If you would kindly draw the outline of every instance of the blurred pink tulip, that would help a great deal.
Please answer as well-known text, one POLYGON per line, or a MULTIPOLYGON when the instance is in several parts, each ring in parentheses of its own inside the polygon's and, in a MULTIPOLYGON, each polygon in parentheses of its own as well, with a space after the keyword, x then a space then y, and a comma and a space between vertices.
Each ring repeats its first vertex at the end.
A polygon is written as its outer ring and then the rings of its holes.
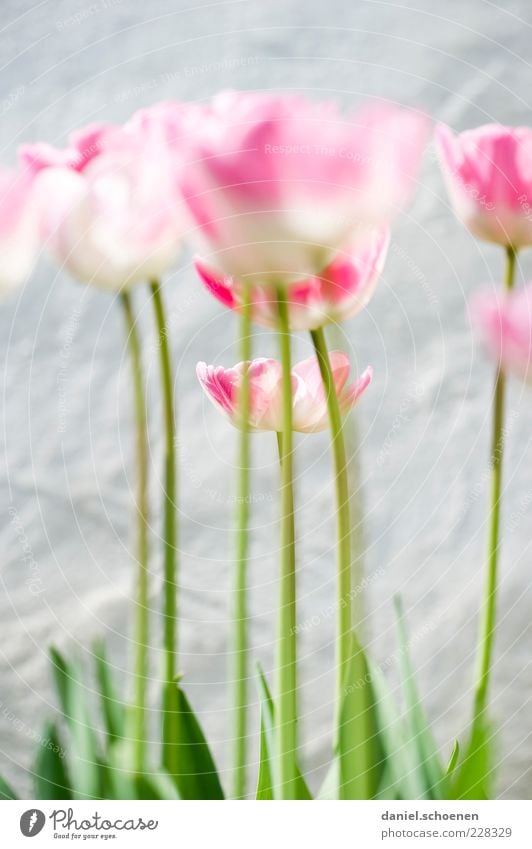
MULTIPOLYGON (((312 330, 329 323, 339 322, 355 315, 363 309, 372 297, 386 258, 389 242, 389 233, 387 228, 373 233, 369 240, 351 250, 339 252, 327 268, 319 274, 290 286, 288 303, 290 328, 294 330, 312 330)), ((242 306, 245 286, 251 286, 252 319, 262 326, 275 328, 278 324, 276 297, 275 291, 271 286, 247 284, 237 279, 221 275, 201 259, 196 259, 195 267, 208 290, 224 305, 238 312, 242 306)))
MULTIPOLYGON (((239 426, 238 396, 244 369, 249 368, 250 401, 249 428, 255 431, 282 431, 282 400, 281 395, 282 373, 281 364, 274 359, 259 358, 247 363, 240 363, 229 369, 198 363, 197 376, 204 390, 213 403, 224 412, 235 426, 239 426)), ((318 362, 313 356, 292 367, 293 429, 300 432, 312 432, 324 430, 328 427, 327 404, 318 362)), ((353 407, 372 380, 372 369, 368 367, 354 383, 347 385, 350 368, 349 360, 345 354, 335 351, 329 355, 341 411, 344 415, 353 407)))
POLYGON ((345 246, 353 244, 357 235, 369 227, 382 226, 407 198, 425 141, 425 120, 420 114, 390 106, 373 105, 352 118, 343 117, 333 102, 316 103, 299 96, 230 92, 219 93, 208 105, 190 106, 183 111, 184 131, 179 143, 185 164, 180 174, 183 193, 205 253, 209 253, 211 265, 217 269, 217 275, 228 275, 246 282, 284 284, 319 275, 345 246))
POLYGON ((38 218, 32 176, 26 172, 16 172, 0 168, 0 297, 4 297, 26 281, 32 270, 40 244, 38 218))
POLYGON ((20 151, 21 160, 38 175, 35 179, 45 236, 53 254, 79 280, 117 291, 132 284, 158 278, 176 262, 180 250, 184 225, 182 202, 175 181, 171 177, 174 168, 172 155, 162 141, 133 128, 98 127, 82 131, 71 138, 71 147, 60 156, 45 157, 41 152, 20 151))
POLYGON ((35 174, 46 168, 53 167, 67 167, 81 173, 89 163, 102 152, 102 148, 106 138, 115 128, 112 124, 94 123, 72 133, 69 137, 69 145, 65 148, 58 148, 46 143, 25 144, 20 147, 18 153, 21 166, 31 173, 35 174))
POLYGON ((488 351, 504 371, 532 383, 532 283, 525 287, 502 295, 480 293, 471 303, 471 317, 488 351))
POLYGON ((522 127, 514 128, 491 124, 456 135, 445 125, 438 126, 436 132, 436 143, 449 193, 456 215, 474 235, 482 239, 516 249, 532 244, 532 129, 522 127))

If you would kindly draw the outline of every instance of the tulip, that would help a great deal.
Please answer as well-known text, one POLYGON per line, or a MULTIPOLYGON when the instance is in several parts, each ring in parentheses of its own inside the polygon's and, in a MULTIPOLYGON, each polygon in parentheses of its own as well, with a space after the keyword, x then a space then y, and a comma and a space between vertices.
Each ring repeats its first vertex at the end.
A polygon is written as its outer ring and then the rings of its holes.
MULTIPOLYGON (((242 423, 239 401, 239 394, 244 372, 248 372, 250 393, 248 427, 253 431, 282 431, 282 366, 277 360, 266 358, 257 358, 248 363, 240 363, 229 370, 200 362, 197 367, 197 376, 208 397, 227 417, 235 426, 240 427, 242 423)), ((313 356, 293 366, 291 371, 292 381, 292 418, 294 431, 307 433, 325 430, 328 424, 327 401, 317 359, 313 356)), ((356 403, 371 382, 373 369, 368 368, 351 385, 347 384, 350 367, 348 357, 340 351, 332 351, 330 355, 334 383, 342 414, 346 414, 356 403)))
POLYGON ((154 145, 142 147, 140 141, 125 134, 108 136, 108 146, 95 155, 80 171, 70 166, 42 168, 36 179, 43 212, 44 227, 52 252, 78 280, 114 291, 122 291, 135 283, 158 278, 175 264, 181 248, 183 228, 180 200, 172 187, 163 146, 154 145))
POLYGON ((90 162, 101 154, 105 146, 105 142, 109 135, 116 130, 113 125, 102 123, 95 123, 76 131, 69 136, 69 142, 66 148, 58 148, 46 143, 27 144, 20 146, 18 154, 20 163, 27 170, 34 175, 50 167, 66 167, 78 172, 83 172, 90 162))
MULTIPOLYGON (((506 252, 505 295, 509 295, 514 285, 518 250, 532 244, 532 219, 530 201, 532 194, 532 129, 506 127, 492 123, 454 136, 448 127, 441 125, 436 129, 436 142, 450 196, 456 215, 476 237, 502 245, 506 252)), ((492 413, 491 491, 489 508, 486 583, 479 637, 477 673, 471 741, 476 739, 479 728, 484 726, 491 671, 496 615, 502 486, 502 475, 505 435, 505 378, 501 347, 501 360, 496 372, 492 413)), ((477 320, 481 322, 493 346, 496 336, 493 313, 485 304, 478 311, 477 320), (488 324, 492 330, 487 333, 488 324)), ((504 345, 509 352, 507 339, 504 345)))
POLYGON ((505 373, 514 375, 527 382, 532 382, 532 283, 525 287, 500 297, 494 294, 480 293, 473 301, 471 307, 471 316, 474 325, 477 329, 487 350, 505 373))
MULTIPOLYGON (((148 673, 148 530, 147 497, 148 458, 145 398, 140 341, 129 293, 132 284, 150 281, 158 332, 166 435, 164 535, 165 554, 164 597, 165 688, 164 692, 165 740, 172 737, 175 712, 171 705, 175 691, 177 641, 176 636, 176 525, 175 424, 172 369, 159 277, 174 265, 180 251, 184 226, 181 200, 174 175, 174 160, 164 139, 139 122, 133 121, 121 128, 104 125, 93 125, 72 135, 67 148, 60 150, 44 144, 23 147, 18 155, 28 172, 33 174, 44 233, 53 254, 78 280, 121 294, 132 364, 136 416, 138 484, 137 507, 138 523, 137 556, 139 568, 136 634, 135 768, 140 772, 144 761, 145 739, 145 686, 148 673)), ((164 748, 163 760, 170 773, 175 774, 174 745, 164 748)))
POLYGON ((446 183, 456 215, 475 236, 516 250, 532 244, 532 129, 521 127, 515 128, 492 124, 454 135, 446 125, 437 126, 436 142, 446 183))
MULTIPOLYGON (((374 292, 386 258, 389 242, 389 232, 387 228, 373 233, 368 240, 350 250, 340 252, 320 274, 291 285, 289 292, 288 309, 291 330, 313 330, 328 323, 336 323, 354 316, 367 305, 374 292)), ((251 298, 252 318, 257 324, 274 329, 278 325, 276 294, 274 287, 246 284, 237 278, 225 277, 198 257, 195 263, 196 270, 209 291, 224 305, 240 313, 247 297, 251 298)))
MULTIPOLYGON (((436 142, 455 214, 476 237, 502 245, 506 254, 506 269, 504 281, 505 296, 509 298, 514 285, 517 251, 532 244, 532 220, 530 202, 532 187, 532 129, 506 127, 494 124, 480 127, 454 136, 448 127, 441 125, 436 129, 436 142)), ((493 305, 488 306, 489 299, 477 303, 475 320, 483 327, 484 336, 499 355, 493 395, 491 453, 490 460, 491 474, 485 591, 479 632, 477 674, 475 685, 473 721, 469 746, 474 750, 477 740, 485 728, 495 629, 500 539, 503 458, 505 445, 505 381, 503 351, 512 359, 507 333, 500 320, 498 329, 493 305)))
POLYGON ((0 298, 5 297, 26 281, 32 270, 40 244, 38 221, 33 182, 31 175, 27 172, 15 172, 0 167, 0 298))
POLYGON ((381 226, 406 199, 424 142, 425 121, 419 114, 393 107, 372 105, 350 120, 342 116, 334 103, 314 103, 302 97, 224 91, 205 106, 192 106, 183 112, 183 133, 179 141, 185 166, 181 172, 181 188, 202 245, 219 273, 250 282, 283 285, 321 274, 335 256, 369 226, 381 226))

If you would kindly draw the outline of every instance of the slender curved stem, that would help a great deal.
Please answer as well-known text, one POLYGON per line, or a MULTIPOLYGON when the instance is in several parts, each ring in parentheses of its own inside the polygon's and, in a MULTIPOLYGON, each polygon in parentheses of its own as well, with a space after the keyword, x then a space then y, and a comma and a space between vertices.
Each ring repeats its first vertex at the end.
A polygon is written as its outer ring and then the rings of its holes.
MULTIPOLYGON (((240 410, 239 457, 236 528, 236 547, 233 608, 233 640, 234 714, 233 795, 235 799, 244 798, 246 791, 247 747, 248 681, 248 625, 247 602, 247 566, 249 543, 249 512, 250 450, 249 417, 250 391, 248 370, 244 369, 240 397, 240 410)), ((251 360, 251 303, 250 292, 246 290, 242 308, 240 346, 240 355, 243 363, 251 360)))
POLYGON ((137 558, 138 566, 135 634, 135 693, 134 716, 134 764, 136 772, 141 773, 144 768, 146 741, 146 694, 146 681, 148 677, 148 647, 149 625, 148 598, 148 501, 147 496, 148 474, 148 436, 140 337, 137 329, 130 296, 126 291, 121 296, 125 319, 127 338, 130 353, 134 393, 136 432, 137 495, 136 503, 137 519, 137 558))
POLYGON ((293 478, 292 400, 290 335, 288 317, 288 308, 284 291, 279 287, 277 291, 280 351, 282 370, 282 404, 283 428, 280 443, 281 485, 281 557, 279 583, 279 597, 278 630, 276 648, 276 680, 277 684, 276 723, 277 762, 275 773, 276 799, 296 799, 295 790, 297 734, 296 730, 297 712, 296 683, 296 589, 293 478))
POLYGON ((327 401, 335 472, 337 539, 337 607, 336 672, 336 701, 335 705, 336 727, 338 727, 344 694, 345 676, 349 661, 351 649, 352 611, 351 576, 351 533, 348 470, 341 415, 323 327, 310 332, 319 365, 327 401))
POLYGON ((168 340, 168 334, 160 282, 152 281, 150 285, 153 297, 153 303, 159 339, 160 364, 165 426, 165 483, 164 506, 164 583, 163 591, 164 601, 164 632, 165 676, 166 684, 174 681, 177 671, 178 642, 177 637, 177 532, 176 511, 177 507, 176 492, 176 464, 175 447, 176 429, 171 358, 168 340))
MULTIPOLYGON (((481 720, 486 709, 492 662, 492 657, 496 618, 496 604, 498 563, 500 547, 500 521, 503 453, 504 449, 505 378, 503 373, 499 368, 496 375, 493 406, 491 460, 491 488, 489 514, 487 565, 484 601, 480 630, 478 653, 478 666, 474 705, 474 722, 481 720)), ((516 251, 508 246, 505 280, 505 290, 509 291, 513 288, 515 275, 516 251)))

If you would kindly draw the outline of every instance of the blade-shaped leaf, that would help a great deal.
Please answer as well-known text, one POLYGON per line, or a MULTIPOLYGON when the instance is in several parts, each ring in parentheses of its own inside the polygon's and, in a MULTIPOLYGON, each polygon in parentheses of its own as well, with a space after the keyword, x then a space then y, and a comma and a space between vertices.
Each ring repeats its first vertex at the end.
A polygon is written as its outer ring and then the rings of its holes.
POLYGON ((93 650, 102 711, 109 744, 118 738, 124 733, 125 721, 125 712, 123 704, 116 694, 113 682, 113 674, 107 660, 106 649, 103 641, 98 641, 94 646, 93 650))
POLYGON ((386 771, 381 780, 380 797, 384 794, 389 798, 398 798, 410 800, 428 798, 430 790, 415 742, 407 733, 396 703, 390 691, 382 671, 376 664, 370 662, 370 672, 375 698, 378 725, 386 759, 386 771), (389 786, 383 786, 386 780, 389 786))
POLYGON ((262 668, 257 664, 257 675, 260 704, 260 751, 259 770, 256 794, 256 800, 274 800, 273 777, 271 755, 273 755, 274 738, 273 721, 273 703, 262 668))
POLYGON ((167 685, 164 699, 165 713, 163 752, 163 764, 173 779, 180 797, 190 800, 223 799, 224 795, 216 767, 201 727, 182 689, 177 682, 167 685), (168 763, 173 767, 171 773, 168 767, 168 763))
POLYGON ((339 764, 339 798, 351 800, 373 798, 377 790, 384 762, 383 753, 379 738, 374 694, 365 653, 354 634, 351 634, 351 654, 344 683, 344 699, 340 713, 336 747, 339 764))
POLYGON ((273 800, 273 783, 270 764, 269 753, 269 749, 266 735, 264 713, 264 708, 261 707, 260 726, 260 741, 259 764, 259 770, 257 782, 256 800, 273 800))
POLYGON ((8 783, 0 776, 0 800, 17 800, 18 798, 14 791, 8 783))
MULTIPOLYGON (((274 712, 274 703, 264 674, 260 665, 257 663, 257 678, 261 709, 261 758, 259 768, 259 776, 256 799, 274 799, 273 786, 275 741, 274 712)), ((311 800, 312 796, 298 766, 296 764, 296 778, 295 782, 296 798, 300 800, 311 800)))
POLYGON ((457 765, 460 753, 460 746, 457 740, 454 743, 450 758, 448 764, 446 772, 447 776, 451 776, 453 773, 457 765))
POLYGON ((418 695, 413 668, 410 657, 407 634, 401 600, 397 596, 394 600, 395 604, 400 647, 399 668, 405 704, 408 732, 417 745, 420 760, 426 773, 428 783, 431 789, 431 798, 446 798, 447 792, 447 781, 445 771, 438 755, 437 748, 418 695))
POLYGON ((42 737, 43 743, 39 746, 33 770, 33 778, 35 798, 43 800, 49 799, 58 800, 63 799, 68 800, 72 799, 71 783, 67 773, 65 750, 62 745, 55 725, 51 722, 46 722, 42 737))
POLYGON ((79 799, 101 798, 103 784, 96 736, 91 726, 89 712, 86 700, 86 689, 82 683, 82 674, 75 664, 69 662, 53 647, 50 652, 56 686, 61 706, 70 734, 70 744, 68 748, 68 763, 74 798, 79 799))
POLYGON ((490 725, 482 720, 478 720, 473 726, 469 741, 461 759, 454 772, 448 798, 452 799, 473 800, 483 800, 492 798, 494 778, 493 731, 490 725))
POLYGON ((143 800, 153 799, 154 800, 178 800, 180 797, 175 784, 167 773, 162 771, 157 773, 151 773, 140 776, 136 778, 137 788, 137 798, 143 800))
POLYGON ((337 756, 335 756, 327 772, 319 791, 317 798, 320 800, 338 800, 339 796, 340 778, 339 761, 337 756))

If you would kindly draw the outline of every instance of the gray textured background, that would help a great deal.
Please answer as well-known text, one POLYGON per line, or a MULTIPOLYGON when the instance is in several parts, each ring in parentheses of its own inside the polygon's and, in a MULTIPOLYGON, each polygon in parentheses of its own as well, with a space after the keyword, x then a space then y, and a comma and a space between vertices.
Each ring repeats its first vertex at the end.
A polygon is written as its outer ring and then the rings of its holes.
MULTIPOLYGON (((203 98, 224 87, 293 89, 351 104, 373 94, 420 107, 459 130, 489 121, 531 124, 530 6, 527 2, 490 3, 479 0, 421 3, 278 0, 218 2, 106 0, 34 3, 2 2, 1 159, 12 162, 17 144, 28 139, 62 143, 70 130, 95 119, 125 119, 135 108, 166 97, 203 98)), ((395 680, 391 595, 400 589, 405 599, 422 691, 443 750, 464 727, 470 707, 473 657, 484 548, 491 369, 471 337, 464 305, 478 285, 497 286, 502 272, 501 251, 475 242, 452 218, 432 150, 428 151, 413 203, 394 227, 392 248, 381 285, 367 312, 345 328, 359 369, 372 362, 376 378, 359 409, 361 479, 366 513, 366 569, 369 580, 367 633, 374 653, 395 680)), ((120 680, 130 652, 127 620, 132 586, 130 496, 132 479, 130 394, 120 312, 112 297, 81 288, 43 259, 26 289, 0 309, 2 361, 1 568, 1 626, 0 731, 1 769, 23 793, 30 785, 24 777, 42 720, 54 711, 45 652, 50 641, 89 660, 90 640, 105 634, 120 680)), ((236 435, 201 395, 193 373, 197 359, 233 363, 235 323, 197 284, 186 256, 167 286, 180 407, 182 665, 192 701, 200 712, 218 756, 227 764, 226 613, 233 507, 228 483, 236 435)), ((532 507, 531 394, 515 383, 510 390, 510 446, 506 468, 505 536, 493 711, 500 730, 500 794, 509 797, 532 797, 531 567, 529 542, 532 507)), ((333 521, 327 437, 323 434, 298 439, 301 623, 311 621, 300 640, 303 760, 315 787, 329 754, 332 680, 333 521)), ((270 670, 275 585, 276 483, 272 440, 266 435, 255 439, 254 558, 251 570, 254 650, 270 670)), ((161 449, 153 325, 149 304, 140 290, 135 298, 145 330, 152 416, 152 452, 157 465, 161 449)), ((154 604, 157 608, 159 514, 153 522, 154 604)), ((261 354, 272 349, 272 338, 263 333, 255 345, 261 354)), ((524 254, 520 273, 527 276, 532 259, 524 254)))

